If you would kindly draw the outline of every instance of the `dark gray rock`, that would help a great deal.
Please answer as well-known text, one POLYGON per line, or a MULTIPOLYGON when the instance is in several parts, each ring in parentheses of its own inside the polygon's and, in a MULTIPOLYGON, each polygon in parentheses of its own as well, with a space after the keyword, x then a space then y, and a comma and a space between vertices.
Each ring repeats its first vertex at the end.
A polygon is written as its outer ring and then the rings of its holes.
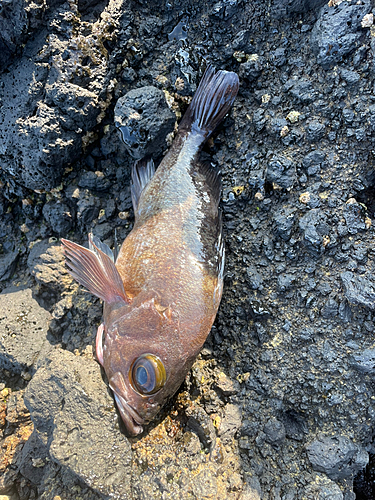
POLYGON ((79 13, 66 4, 62 6, 53 23, 48 23, 48 29, 41 30, 35 38, 31 38, 24 49, 24 56, 13 64, 11 71, 3 74, 0 95, 2 110, 0 117, 0 156, 3 171, 20 184, 34 190, 49 189, 57 186, 67 165, 76 160, 82 152, 82 141, 87 144, 86 132, 90 130, 100 122, 104 115, 103 111, 110 103, 107 92, 112 76, 108 68, 108 53, 104 46, 105 41, 112 37, 111 31, 115 28, 117 18, 123 14, 121 2, 108 6, 107 12, 96 27, 80 22, 79 13))
POLYGON ((359 3, 341 2, 332 8, 327 5, 323 6, 311 34, 311 46, 317 57, 317 61, 326 70, 343 59, 343 57, 354 51, 359 45, 363 32, 361 26, 362 18, 371 11, 371 4, 370 0, 364 0, 359 3))
POLYGON ((285 86, 285 90, 289 91, 289 94, 299 102, 303 104, 308 104, 315 100, 317 96, 317 94, 311 81, 305 78, 295 78, 297 79, 292 79, 287 82, 285 86))
POLYGON ((274 15, 279 18, 285 17, 290 15, 294 13, 300 13, 307 12, 311 10, 315 10, 319 8, 323 3, 324 5, 324 0, 276 0, 271 4, 271 8, 274 15))
POLYGON ((307 124, 306 131, 306 137, 309 142, 316 142, 323 138, 325 134, 325 126, 321 121, 317 120, 312 120, 307 124))
POLYGON ((344 500, 344 496, 339 486, 331 480, 322 474, 317 474, 316 478, 313 482, 309 483, 304 492, 306 500, 344 500))
POLYGON ((56 201, 51 201, 45 204, 43 208, 43 214, 46 220, 54 232, 59 235, 66 236, 73 227, 74 221, 72 210, 67 204, 60 200, 56 201))
POLYGON ((366 373, 373 375, 375 374, 375 349, 369 348, 357 353, 352 356, 352 366, 361 372, 366 373))
POLYGON ((241 421, 242 421, 240 408, 236 405, 232 404, 227 404, 224 409, 224 413, 223 418, 220 425, 219 432, 219 436, 223 444, 230 444, 241 426, 241 421))
POLYGON ((374 310, 375 308, 375 283, 373 280, 357 275, 349 271, 341 273, 340 277, 342 281, 344 289, 345 296, 351 304, 358 305, 374 310))
POLYGON ((114 403, 100 374, 100 366, 95 361, 74 355, 68 352, 57 349, 48 356, 44 365, 37 372, 27 388, 25 395, 25 402, 39 437, 48 448, 52 460, 68 469, 95 490, 112 498, 119 499, 130 496, 131 466, 131 456, 130 445, 127 439, 120 431, 114 403))
POLYGON ((364 207, 360 204, 354 201, 346 203, 343 211, 343 215, 350 234, 356 234, 361 231, 364 231, 366 228, 365 220, 366 214, 364 207))
POLYGON ((271 418, 264 426, 263 431, 266 436, 266 441, 273 445, 279 445, 284 441, 286 437, 286 433, 285 428, 283 423, 275 418, 271 418))
POLYGON ((288 189, 292 188, 296 180, 296 166, 294 162, 290 159, 285 156, 281 155, 275 155, 272 160, 268 162, 267 169, 266 178, 268 182, 274 183, 283 188, 288 189))
POLYGON ((104 173, 99 171, 84 171, 80 177, 78 182, 78 186, 84 188, 100 192, 108 191, 111 185, 110 181, 106 177, 104 173))
POLYGON ((315 208, 308 211, 305 215, 300 218, 299 222, 299 226, 303 233, 304 244, 309 251, 314 254, 317 252, 323 251, 323 235, 329 235, 329 227, 326 222, 326 219, 324 215, 320 210, 315 208))
POLYGON ((343 479, 354 476, 357 472, 365 467, 369 460, 368 453, 359 446, 344 436, 337 436, 331 437, 319 435, 317 439, 306 446, 307 455, 314 470, 324 473, 333 480, 343 479))
POLYGON ((150 155, 160 155, 166 148, 166 136, 174 130, 175 116, 168 106, 164 94, 161 90, 154 87, 149 86, 132 90, 118 100, 115 109, 115 123, 121 132, 123 140, 129 152, 133 158, 138 159, 150 155))
POLYGON ((28 373, 31 375, 35 372, 35 367, 39 358, 49 350, 49 343, 47 340, 47 334, 49 323, 51 319, 50 313, 41 307, 32 296, 32 290, 29 288, 22 288, 12 287, 4 290, 0 295, 0 345, 0 361, 1 367, 7 369, 10 373, 19 375, 28 373))
POLYGON ((347 83, 349 87, 351 87, 355 85, 359 82, 360 78, 360 76, 356 71, 348 70, 344 68, 342 68, 340 72, 341 76, 346 83, 347 83))
POLYGON ((250 266, 246 269, 247 278, 247 282, 249 283, 250 288, 254 290, 258 289, 262 286, 263 280, 263 279, 261 275, 254 267, 250 266))
POLYGON ((296 210, 292 208, 288 208, 286 209, 282 208, 275 213, 274 217, 275 227, 275 231, 277 235, 281 237, 284 241, 288 241, 290 239, 293 227, 296 220, 296 210))
POLYGON ((325 303, 321 311, 321 314, 323 318, 329 318, 337 316, 338 312, 338 304, 333 298, 329 298, 325 303))
POLYGON ((239 77, 249 82, 254 82, 260 75, 263 69, 264 65, 264 58, 256 54, 253 54, 250 59, 240 65, 239 72, 239 77))

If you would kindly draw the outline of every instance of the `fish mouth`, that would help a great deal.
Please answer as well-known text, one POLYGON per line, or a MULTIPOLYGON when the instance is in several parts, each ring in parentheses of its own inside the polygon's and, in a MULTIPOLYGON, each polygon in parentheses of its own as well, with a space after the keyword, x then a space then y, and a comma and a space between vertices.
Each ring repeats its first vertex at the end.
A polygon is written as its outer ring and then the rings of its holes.
POLYGON ((134 436, 139 434, 143 432, 143 420, 138 413, 123 397, 119 395, 114 391, 114 395, 116 402, 118 408, 122 419, 129 433, 134 436))

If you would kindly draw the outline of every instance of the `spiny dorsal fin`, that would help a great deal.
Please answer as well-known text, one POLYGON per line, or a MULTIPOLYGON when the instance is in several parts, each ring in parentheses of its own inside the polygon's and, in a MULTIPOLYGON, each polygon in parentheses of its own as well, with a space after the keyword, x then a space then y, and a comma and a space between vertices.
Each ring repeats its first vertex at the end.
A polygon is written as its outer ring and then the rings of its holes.
POLYGON ((91 233, 89 236, 89 243, 92 250, 88 249, 68 240, 62 239, 67 266, 70 273, 76 280, 90 292, 109 304, 117 302, 121 302, 125 303, 129 302, 124 289, 122 280, 114 263, 110 257, 97 246, 93 240, 91 233))
POLYGON ((154 163, 152 159, 143 159, 135 162, 132 169, 132 178, 131 193, 134 211, 136 214, 140 196, 142 192, 145 188, 153 176, 155 171, 154 163))

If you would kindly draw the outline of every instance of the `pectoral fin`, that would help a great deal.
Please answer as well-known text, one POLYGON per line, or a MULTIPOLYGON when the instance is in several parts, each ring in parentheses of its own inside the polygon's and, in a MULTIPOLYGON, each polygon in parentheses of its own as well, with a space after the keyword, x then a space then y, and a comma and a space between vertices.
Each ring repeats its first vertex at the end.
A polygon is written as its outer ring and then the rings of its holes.
POLYGON ((66 260, 66 264, 71 275, 83 286, 90 292, 109 304, 120 302, 127 303, 129 301, 124 289, 122 280, 114 263, 109 255, 96 245, 97 242, 90 233, 89 238, 90 250, 68 240, 62 239, 66 260))

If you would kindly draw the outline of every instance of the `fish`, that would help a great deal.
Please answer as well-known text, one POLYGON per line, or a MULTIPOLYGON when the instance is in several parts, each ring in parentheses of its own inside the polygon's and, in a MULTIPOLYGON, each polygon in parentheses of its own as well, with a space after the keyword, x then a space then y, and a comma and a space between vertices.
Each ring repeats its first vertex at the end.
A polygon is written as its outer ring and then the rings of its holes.
POLYGON ((221 183, 220 176, 210 163, 201 161, 199 157, 203 145, 231 108, 239 89, 239 79, 236 73, 208 66, 181 121, 171 147, 156 170, 151 158, 136 161, 132 169, 131 194, 135 217, 133 228, 123 242, 116 259, 108 246, 89 233, 89 249, 62 238, 67 269, 74 278, 91 293, 103 300, 103 320, 96 334, 96 355, 106 374, 122 420, 130 437, 143 433, 145 425, 153 421, 162 407, 179 389, 203 345, 213 325, 222 296, 225 253, 220 209, 221 183))

